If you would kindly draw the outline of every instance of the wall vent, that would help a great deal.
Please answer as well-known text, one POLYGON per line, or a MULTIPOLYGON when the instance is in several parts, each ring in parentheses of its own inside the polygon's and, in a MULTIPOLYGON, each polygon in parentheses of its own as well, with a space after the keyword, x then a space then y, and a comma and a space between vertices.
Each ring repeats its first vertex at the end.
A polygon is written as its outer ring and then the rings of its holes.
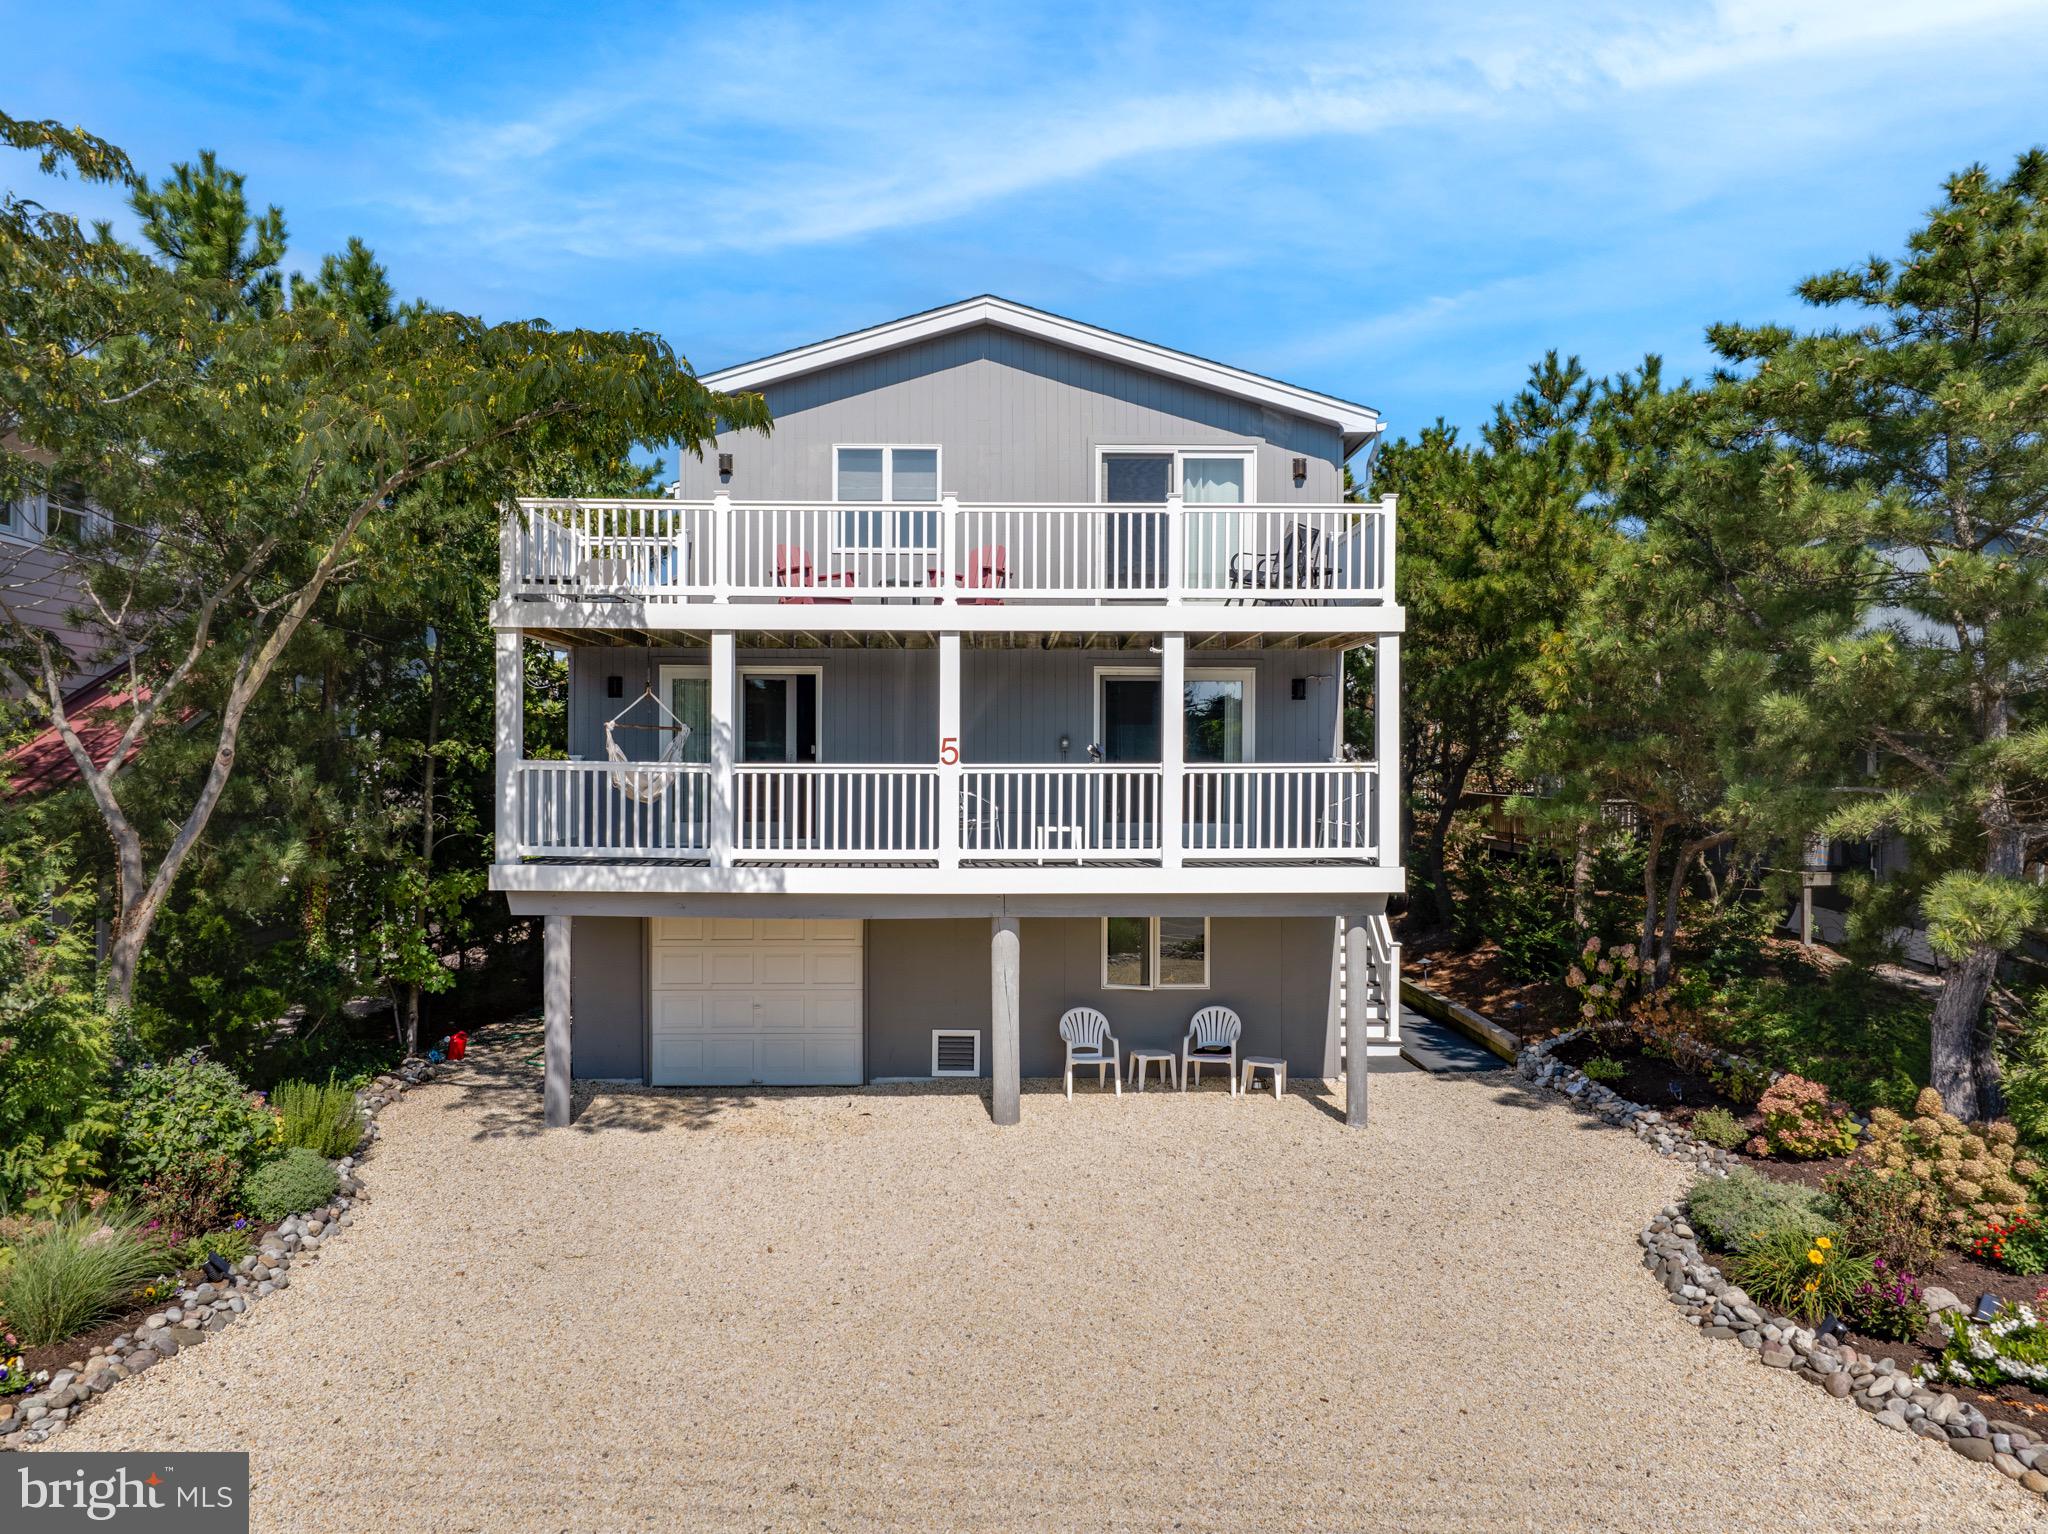
POLYGON ((981 1075, 981 1033, 977 1030, 939 1030, 932 1031, 932 1076, 937 1077, 977 1077, 981 1075))

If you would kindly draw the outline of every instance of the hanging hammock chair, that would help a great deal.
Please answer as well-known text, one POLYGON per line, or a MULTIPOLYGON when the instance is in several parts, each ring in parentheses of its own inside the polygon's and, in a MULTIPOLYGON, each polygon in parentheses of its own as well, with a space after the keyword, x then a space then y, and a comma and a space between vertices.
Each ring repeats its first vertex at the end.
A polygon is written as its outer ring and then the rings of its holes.
POLYGON ((678 763, 693 731, 665 705, 651 685, 604 724, 609 779, 615 788, 636 803, 649 804, 659 801, 676 778, 656 768, 678 763), (671 737, 654 764, 630 759, 615 736, 619 729, 649 730, 669 733, 671 737), (624 717, 645 701, 651 701, 668 723, 646 724, 624 722, 624 717))

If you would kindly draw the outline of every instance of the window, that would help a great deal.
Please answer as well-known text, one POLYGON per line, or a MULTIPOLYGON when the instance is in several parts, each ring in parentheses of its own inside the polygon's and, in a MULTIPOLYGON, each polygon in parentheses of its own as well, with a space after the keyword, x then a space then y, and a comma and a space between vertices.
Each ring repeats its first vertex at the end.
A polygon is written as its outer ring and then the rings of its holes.
MULTIPOLYGON (((1255 760, 1255 670, 1248 668, 1191 668, 1186 669, 1182 699, 1183 757, 1190 764, 1227 764, 1255 760)), ((1160 760, 1160 674, 1157 668, 1103 668, 1096 670, 1095 737, 1107 761, 1156 762, 1160 760)))
MULTIPOLYGON (((710 674, 706 667, 665 665, 660 669, 663 700, 672 715, 688 727, 689 733, 681 748, 670 759, 679 762, 708 763, 711 738, 709 702, 710 674)), ((666 755, 673 740, 666 716, 657 715, 656 722, 665 727, 660 739, 661 755, 666 755)))
POLYGON ((1110 917, 1103 920, 1103 987, 1115 989, 1203 989, 1209 986, 1207 917, 1110 917))
MULTIPOLYGON (((834 499, 840 502, 935 503, 940 499, 940 449, 935 446, 840 446, 835 449, 834 499)), ((939 539, 935 513, 899 510, 893 513, 878 511, 849 511, 842 514, 840 535, 842 547, 863 549, 936 550, 939 539)))
POLYGON ((820 668, 792 669, 742 667, 740 677, 741 761, 753 763, 814 763, 819 761, 819 708, 822 674, 820 668))
MULTIPOLYGON (((1171 495, 1180 495, 1186 507, 1244 504, 1252 499, 1256 450, 1249 448, 1132 447, 1099 449, 1098 494, 1103 503, 1161 506, 1171 495)), ((1103 555, 1107 578, 1117 589, 1146 590, 1166 585, 1164 512, 1130 511, 1105 518, 1103 555)), ((1199 582, 1213 587, 1225 579, 1229 557, 1238 550, 1241 517, 1235 513, 1207 512, 1189 522, 1185 548, 1188 573, 1199 582)))

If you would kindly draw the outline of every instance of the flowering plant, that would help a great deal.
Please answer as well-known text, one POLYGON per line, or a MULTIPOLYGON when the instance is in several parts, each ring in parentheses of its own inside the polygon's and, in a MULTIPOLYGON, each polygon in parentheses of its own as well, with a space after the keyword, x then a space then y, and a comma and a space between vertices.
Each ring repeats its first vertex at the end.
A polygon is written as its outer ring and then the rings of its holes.
POLYGON ((1928 1323, 1929 1312, 1916 1277, 1909 1272, 1888 1268, 1883 1258, 1873 1261, 1873 1279, 1858 1286, 1850 1312, 1860 1330, 1873 1337, 1891 1341, 1912 1341, 1928 1323))
POLYGON ((1566 983, 1581 998, 1580 1015, 1586 1022, 1596 1024, 1610 1023, 1618 1017, 1642 965, 1633 948, 1621 941, 1608 945, 1604 953, 1598 935, 1588 937, 1566 977, 1566 983))
POLYGON ((1982 1231, 1971 1240, 1969 1250, 1978 1261, 1999 1265, 2019 1274, 2033 1275, 2048 1271, 2048 1232, 2026 1214, 2016 1214, 2002 1219, 1995 1216, 1987 1220, 1982 1231))
POLYGON ((4 1336, 4 1347, 0 1347, 0 1397, 27 1391, 30 1381, 23 1358, 17 1350, 18 1346, 17 1338, 11 1332, 4 1336))
POLYGON ((1773 1083, 1757 1104, 1764 1118, 1764 1129, 1746 1147, 1751 1154, 1760 1156, 1775 1153, 1803 1159, 1846 1153, 1856 1148, 1858 1130, 1845 1105, 1831 1099, 1825 1086, 1789 1072, 1773 1083))
POLYGON ((1848 1312, 1860 1287, 1875 1280, 1873 1261, 1840 1250, 1832 1233, 1799 1223, 1785 1223, 1757 1232, 1727 1263, 1728 1274, 1760 1304, 1812 1323, 1828 1314, 1848 1312))
POLYGON ((2038 1386, 2048 1382, 2048 1337, 2033 1307, 2021 1301, 1988 1322, 1977 1324, 1956 1311, 1944 1312, 1935 1322, 1947 1333, 1948 1341, 1932 1372, 1954 1380, 1986 1386, 2015 1382, 2038 1386))

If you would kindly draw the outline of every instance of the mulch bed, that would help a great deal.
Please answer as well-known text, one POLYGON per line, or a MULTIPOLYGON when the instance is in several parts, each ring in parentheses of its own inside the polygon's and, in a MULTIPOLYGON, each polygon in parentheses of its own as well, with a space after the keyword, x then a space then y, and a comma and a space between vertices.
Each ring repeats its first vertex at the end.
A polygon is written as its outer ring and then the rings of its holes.
POLYGON ((1426 988, 1469 1007, 1529 1043, 1569 1029, 1578 1022, 1579 999, 1560 982, 1513 979, 1505 971, 1499 951, 1490 944, 1460 952, 1444 933, 1402 933, 1404 969, 1426 988))
POLYGON ((1720 1107, 1743 1119, 1748 1110, 1722 1092, 1708 1077, 1691 1067, 1647 1054, 1638 1043, 1622 1035, 1612 1033, 1578 1038, 1556 1049, 1553 1057, 1582 1070, 1590 1059, 1605 1056, 1625 1066, 1623 1078, 1602 1083, 1631 1101, 1658 1111, 1675 1122, 1688 1128, 1695 1113, 1710 1107, 1720 1107))

